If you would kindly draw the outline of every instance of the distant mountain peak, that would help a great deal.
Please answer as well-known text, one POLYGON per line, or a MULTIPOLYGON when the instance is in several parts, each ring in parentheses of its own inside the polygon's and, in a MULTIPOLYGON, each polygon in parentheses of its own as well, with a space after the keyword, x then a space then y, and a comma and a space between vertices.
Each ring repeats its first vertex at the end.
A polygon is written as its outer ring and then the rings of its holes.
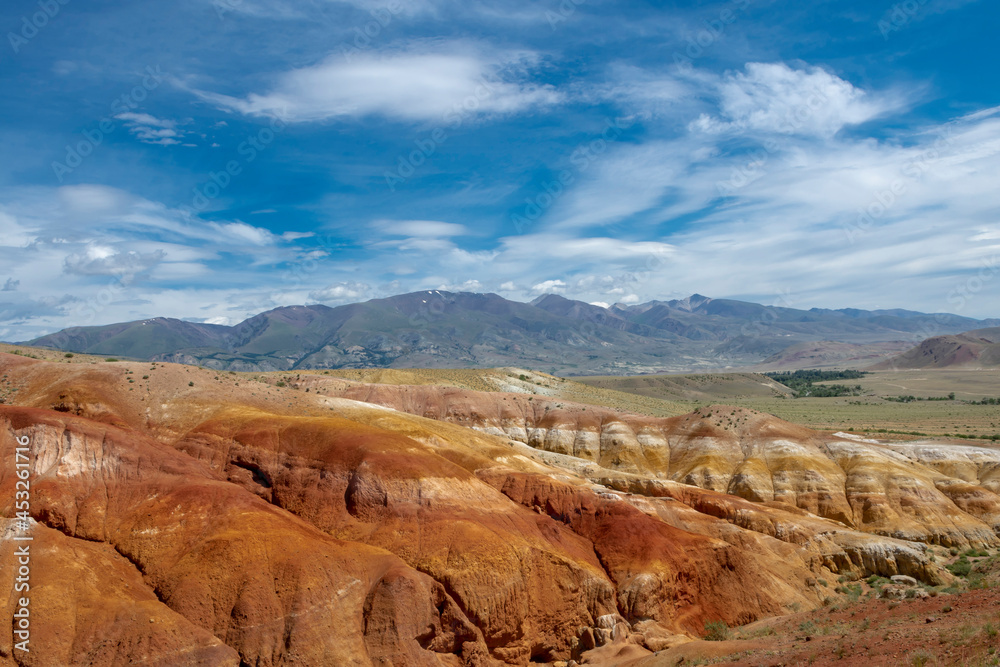
POLYGON ((672 308, 688 312, 693 312, 698 308, 707 304, 713 301, 713 299, 696 293, 682 300, 674 300, 667 303, 672 308))
POLYGON ((552 293, 546 293, 529 302, 530 305, 538 307, 547 303, 560 303, 571 302, 572 300, 558 294, 552 293))

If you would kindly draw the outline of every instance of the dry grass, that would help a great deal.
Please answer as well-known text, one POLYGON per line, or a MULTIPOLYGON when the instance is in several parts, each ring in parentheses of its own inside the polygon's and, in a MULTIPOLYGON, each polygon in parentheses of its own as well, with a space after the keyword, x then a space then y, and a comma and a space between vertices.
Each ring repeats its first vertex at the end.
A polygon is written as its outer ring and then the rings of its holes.
MULTIPOLYGON (((733 374, 690 376, 656 376, 670 378, 670 383, 643 377, 639 388, 649 397, 667 398, 684 405, 677 395, 679 391, 689 391, 688 396, 698 396, 686 402, 690 409, 713 402, 723 402, 762 411, 794 423, 823 430, 886 431, 916 432, 936 436, 949 435, 989 436, 1000 434, 1000 406, 971 405, 962 401, 1000 396, 1000 373, 992 371, 927 371, 877 372, 858 380, 841 381, 852 385, 859 384, 871 395, 857 397, 781 399, 773 392, 771 396, 761 395, 759 376, 752 374, 733 374), (922 398, 946 396, 955 392, 956 401, 917 401, 906 403, 884 400, 883 396, 911 395, 922 398)), ((635 391, 638 378, 581 378, 586 382, 598 382, 605 388, 635 391)), ((878 433, 879 437, 906 437, 905 434, 878 433)), ((971 440, 981 444, 984 440, 971 440)))

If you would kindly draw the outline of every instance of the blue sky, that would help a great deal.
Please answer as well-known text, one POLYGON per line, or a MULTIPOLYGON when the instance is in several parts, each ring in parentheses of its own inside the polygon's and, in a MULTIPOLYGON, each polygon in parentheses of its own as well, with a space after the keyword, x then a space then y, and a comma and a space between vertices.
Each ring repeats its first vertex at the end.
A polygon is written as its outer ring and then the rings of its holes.
POLYGON ((682 297, 694 292, 795 307, 907 308, 980 317, 1000 316, 1000 80, 996 44, 1000 6, 981 0, 676 2, 377 0, 180 0, 170 3, 63 0, 10 0, 0 8, 0 84, 6 92, 0 111, 0 339, 20 340, 68 326, 167 316, 228 324, 281 304, 344 303, 422 289, 489 291, 524 302, 548 291, 606 305, 682 297))

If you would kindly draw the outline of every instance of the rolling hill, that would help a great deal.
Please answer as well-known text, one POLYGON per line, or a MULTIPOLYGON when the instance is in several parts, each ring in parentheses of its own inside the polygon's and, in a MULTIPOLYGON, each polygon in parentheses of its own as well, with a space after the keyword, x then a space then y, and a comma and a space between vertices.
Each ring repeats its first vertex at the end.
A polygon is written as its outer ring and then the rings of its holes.
POLYGON ((956 335, 948 335, 932 337, 899 355, 871 367, 876 370, 931 369, 958 368, 970 369, 975 368, 1000 368, 1000 327, 995 327, 970 331, 956 335))

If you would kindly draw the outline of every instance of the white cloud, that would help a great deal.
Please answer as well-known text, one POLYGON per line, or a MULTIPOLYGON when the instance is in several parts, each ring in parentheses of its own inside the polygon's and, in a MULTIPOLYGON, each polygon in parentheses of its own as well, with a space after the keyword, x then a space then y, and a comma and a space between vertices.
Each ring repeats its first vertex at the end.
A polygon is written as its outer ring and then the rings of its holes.
POLYGON ((727 73, 718 83, 717 92, 719 98, 720 118, 704 114, 692 124, 692 128, 711 133, 753 131, 790 135, 832 136, 845 126, 869 121, 901 106, 905 100, 895 94, 876 94, 857 88, 850 83, 819 67, 794 69, 783 63, 747 63, 744 72, 727 73))
POLYGON ((484 285, 478 280, 472 278, 461 283, 456 283, 446 282, 439 285, 436 289, 445 291, 460 292, 481 292, 485 291, 484 285))
POLYGON ((0 222, 3 226, 0 248, 8 261, 3 268, 20 289, 4 292, 4 312, 18 318, 3 335, 20 341, 69 326, 127 321, 151 316, 188 317, 205 302, 219 302, 226 311, 239 305, 240 319, 260 311, 263 304, 289 305, 306 301, 309 288, 301 288, 301 278, 280 267, 302 260, 311 250, 297 247, 294 241, 239 221, 208 221, 114 188, 96 185, 59 187, 24 187, 0 189, 0 222))
POLYGON ((115 118, 124 121, 130 132, 144 143, 163 145, 173 145, 181 143, 180 138, 185 134, 177 128, 177 123, 171 120, 161 119, 145 113, 124 112, 116 115, 115 118))
POLYGON ((355 282, 341 282, 330 285, 323 289, 315 291, 309 293, 309 299, 316 302, 327 303, 341 303, 365 298, 370 294, 372 290, 371 286, 365 283, 355 282))
POLYGON ((121 190, 101 185, 83 184, 61 187, 56 190, 61 210, 66 214, 72 216, 113 216, 118 215, 130 209, 134 201, 132 196, 121 190))
POLYGON ((276 236, 267 229, 252 226, 242 222, 218 223, 213 223, 208 224, 211 228, 219 231, 224 237, 248 243, 259 246, 272 245, 276 240, 276 236))
POLYGON ((120 251, 110 246, 98 244, 91 244, 82 252, 68 255, 64 261, 64 268, 67 273, 94 276, 123 276, 129 279, 136 274, 146 271, 164 260, 166 253, 160 251, 144 254, 133 251, 120 251))
POLYGON ((669 259, 677 251, 673 245, 661 242, 647 241, 636 242, 609 237, 575 238, 567 234, 543 233, 516 237, 507 237, 502 240, 504 254, 517 255, 532 253, 543 256, 549 261, 555 260, 566 261, 597 261, 635 267, 651 262, 660 263, 669 259))
POLYGON ((434 50, 423 44, 392 52, 363 52, 348 60, 338 53, 313 66, 293 70, 280 75, 272 89, 264 93, 253 93, 241 98, 200 91, 194 91, 205 100, 247 115, 276 116, 291 122, 317 121, 340 117, 378 115, 405 121, 436 121, 452 124, 485 114, 514 113, 559 102, 562 96, 550 86, 532 84, 524 80, 524 71, 536 57, 524 52, 489 55, 466 43, 455 43, 448 45, 437 45, 434 50))
POLYGON ((536 284, 531 288, 531 292, 535 294, 559 293, 565 291, 566 285, 564 281, 557 279, 549 279, 536 284))

